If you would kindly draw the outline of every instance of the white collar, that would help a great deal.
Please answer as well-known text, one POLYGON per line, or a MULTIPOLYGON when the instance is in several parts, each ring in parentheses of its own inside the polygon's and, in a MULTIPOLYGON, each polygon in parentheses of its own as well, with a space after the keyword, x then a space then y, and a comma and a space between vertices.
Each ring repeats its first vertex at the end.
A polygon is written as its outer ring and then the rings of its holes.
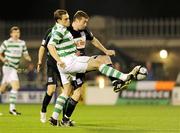
POLYGON ((10 38, 7 40, 16 42, 20 41, 20 39, 16 40, 14 40, 14 39, 10 37, 10 38))
POLYGON ((56 23, 56 27, 57 26, 61 28, 66 28, 66 27, 58 23, 56 23))

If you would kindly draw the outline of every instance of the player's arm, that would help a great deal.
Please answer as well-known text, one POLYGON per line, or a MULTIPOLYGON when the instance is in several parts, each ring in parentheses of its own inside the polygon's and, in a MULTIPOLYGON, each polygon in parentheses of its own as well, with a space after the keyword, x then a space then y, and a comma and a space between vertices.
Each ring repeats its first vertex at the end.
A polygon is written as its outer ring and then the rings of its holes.
POLYGON ((45 51, 45 47, 44 46, 40 46, 38 53, 38 59, 37 68, 37 72, 41 71, 40 70, 40 66, 41 68, 42 61, 45 51))
POLYGON ((31 61, 31 58, 29 54, 27 53, 25 54, 23 54, 23 57, 26 59, 24 60, 31 61))
POLYGON ((48 46, 48 50, 52 57, 56 60, 58 65, 63 68, 65 67, 64 61, 63 63, 57 53, 55 46, 52 44, 48 44, 47 48, 48 46))
POLYGON ((115 51, 113 50, 107 50, 100 42, 96 37, 93 37, 93 40, 91 42, 94 46, 100 50, 105 53, 105 54, 110 56, 115 55, 115 51))
POLYGON ((26 44, 24 42, 23 49, 23 57, 26 59, 24 60, 31 61, 31 58, 27 50, 26 44))
POLYGON ((3 62, 5 62, 8 61, 4 58, 3 53, 0 53, 0 60, 3 62))
POLYGON ((59 34, 58 35, 56 31, 54 31, 53 30, 52 35, 49 41, 47 46, 48 50, 51 55, 56 61, 59 66, 63 68, 65 67, 64 61, 63 63, 59 56, 58 54, 55 46, 57 45, 57 41, 58 43, 62 38, 59 34))
POLYGON ((50 35, 51 35, 51 32, 52 28, 49 28, 45 34, 42 41, 41 45, 38 52, 38 57, 37 68, 37 72, 39 72, 41 68, 42 62, 44 56, 45 50, 46 50, 50 35))
POLYGON ((4 58, 4 55, 3 54, 6 48, 6 46, 4 42, 3 42, 0 47, 0 60, 3 62, 7 62, 8 60, 4 58))

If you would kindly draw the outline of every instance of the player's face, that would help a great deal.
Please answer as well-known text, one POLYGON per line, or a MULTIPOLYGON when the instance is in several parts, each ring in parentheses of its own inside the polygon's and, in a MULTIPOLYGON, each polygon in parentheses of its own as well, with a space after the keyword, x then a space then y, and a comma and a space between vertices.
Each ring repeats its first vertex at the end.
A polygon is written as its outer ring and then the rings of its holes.
POLYGON ((11 37, 16 40, 20 38, 20 30, 13 30, 10 34, 11 37))
POLYGON ((88 19, 83 17, 79 20, 78 21, 78 29, 81 30, 85 29, 88 23, 88 19))
POLYGON ((70 22, 69 15, 68 14, 64 14, 63 16, 62 14, 61 24, 66 27, 70 26, 70 22))

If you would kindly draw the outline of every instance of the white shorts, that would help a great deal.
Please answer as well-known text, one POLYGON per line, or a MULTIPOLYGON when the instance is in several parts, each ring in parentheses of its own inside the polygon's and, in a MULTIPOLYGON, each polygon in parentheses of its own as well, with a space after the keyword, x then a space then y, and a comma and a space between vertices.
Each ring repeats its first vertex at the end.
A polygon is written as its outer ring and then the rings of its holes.
POLYGON ((3 77, 1 83, 1 84, 13 82, 11 81, 19 81, 19 79, 17 74, 17 70, 11 67, 5 66, 2 67, 3 77))
POLYGON ((66 57, 63 57, 61 58, 64 63, 65 63, 66 67, 64 69, 60 67, 57 65, 59 71, 61 76, 62 84, 66 84, 70 82, 69 81, 72 79, 75 80, 75 77, 76 73, 85 73, 87 69, 88 63, 88 62, 90 58, 89 56, 82 56, 70 55, 66 57))

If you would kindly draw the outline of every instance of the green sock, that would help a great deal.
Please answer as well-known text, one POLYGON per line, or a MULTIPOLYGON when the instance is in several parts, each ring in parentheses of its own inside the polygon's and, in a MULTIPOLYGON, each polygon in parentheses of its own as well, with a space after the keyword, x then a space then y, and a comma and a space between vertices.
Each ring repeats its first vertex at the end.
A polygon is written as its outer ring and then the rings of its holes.
POLYGON ((121 80, 126 81, 127 79, 128 74, 125 74, 117 70, 112 67, 105 64, 103 64, 99 67, 99 71, 103 74, 109 77, 113 77, 121 80))
POLYGON ((9 97, 10 107, 10 111, 14 110, 15 108, 16 110, 15 105, 15 104, 17 100, 17 91, 15 90, 11 90, 10 93, 9 97))
POLYGON ((68 97, 63 94, 62 93, 59 97, 58 95, 57 101, 56 99, 55 109, 54 109, 52 117, 57 120, 59 116, 59 115, 63 109, 63 107, 65 103, 68 98, 68 97))

